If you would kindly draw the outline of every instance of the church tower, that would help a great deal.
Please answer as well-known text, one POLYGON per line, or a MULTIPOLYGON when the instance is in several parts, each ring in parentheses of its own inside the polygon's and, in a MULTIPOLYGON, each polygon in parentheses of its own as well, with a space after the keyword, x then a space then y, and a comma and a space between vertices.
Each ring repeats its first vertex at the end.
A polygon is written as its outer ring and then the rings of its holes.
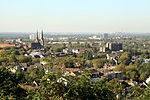
POLYGON ((37 30, 36 37, 36 42, 39 43, 39 39, 38 32, 37 30))
POLYGON ((40 38, 42 46, 44 47, 44 40, 43 29, 41 32, 41 40, 40 38))

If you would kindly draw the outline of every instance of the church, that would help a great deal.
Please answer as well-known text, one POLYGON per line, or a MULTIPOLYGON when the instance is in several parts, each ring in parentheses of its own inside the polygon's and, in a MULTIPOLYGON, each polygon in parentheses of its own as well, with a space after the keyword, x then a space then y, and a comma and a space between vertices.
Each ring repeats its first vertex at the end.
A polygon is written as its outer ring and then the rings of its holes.
POLYGON ((36 39, 34 43, 31 43, 31 49, 39 49, 44 48, 44 37, 43 33, 44 35, 43 31, 43 29, 39 35, 38 30, 36 34, 36 39))

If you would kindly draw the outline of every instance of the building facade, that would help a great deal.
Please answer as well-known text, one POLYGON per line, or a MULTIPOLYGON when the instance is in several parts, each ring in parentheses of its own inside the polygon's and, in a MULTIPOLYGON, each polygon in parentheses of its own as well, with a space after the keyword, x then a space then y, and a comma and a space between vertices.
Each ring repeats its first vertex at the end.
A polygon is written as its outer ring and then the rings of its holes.
POLYGON ((109 50, 114 51, 118 51, 122 50, 122 43, 106 43, 106 46, 109 50))
POLYGON ((39 35, 38 30, 36 34, 37 35, 32 36, 31 34, 30 39, 34 40, 33 39, 36 41, 34 43, 30 43, 32 44, 30 45, 32 49, 40 49, 44 47, 44 37, 43 33, 44 35, 43 31, 43 29, 39 35))

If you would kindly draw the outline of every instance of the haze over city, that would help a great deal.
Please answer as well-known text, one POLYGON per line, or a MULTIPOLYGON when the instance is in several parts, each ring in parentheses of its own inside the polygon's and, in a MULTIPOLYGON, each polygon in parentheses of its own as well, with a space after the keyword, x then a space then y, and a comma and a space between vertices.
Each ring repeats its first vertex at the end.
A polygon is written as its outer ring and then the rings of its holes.
POLYGON ((0 100, 150 100, 150 19, 150 0, 0 0, 0 100))
POLYGON ((49 32, 150 32, 150 28, 149 26, 150 22, 149 17, 150 19, 150 5, 149 7, 150 1, 148 0, 0 0, 0 32, 34 32, 38 29, 44 29, 44 31, 49 32))

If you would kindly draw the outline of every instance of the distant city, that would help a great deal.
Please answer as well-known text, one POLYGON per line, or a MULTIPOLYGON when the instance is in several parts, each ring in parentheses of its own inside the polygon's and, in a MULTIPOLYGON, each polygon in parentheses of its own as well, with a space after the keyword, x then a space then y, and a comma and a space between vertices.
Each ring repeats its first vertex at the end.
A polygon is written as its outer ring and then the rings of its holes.
POLYGON ((0 100, 150 100, 150 0, 0 0, 0 100))
MULTIPOLYGON (((150 35, 150 33, 140 33, 136 32, 138 33, 134 32, 136 33, 130 32, 114 32, 110 33, 100 32, 44 32, 44 36, 47 38, 64 37, 62 36, 67 37, 86 37, 84 36, 91 38, 91 39, 94 38, 101 39, 106 36, 106 38, 108 33, 109 37, 110 38, 126 38, 135 37, 139 38, 141 36, 146 37, 150 35)), ((33 37, 33 33, 35 36, 36 32, 36 31, 34 32, 0 32, 0 39, 6 38, 10 39, 8 38, 27 38, 25 39, 29 38, 29 34, 30 36, 32 35, 33 37)))

